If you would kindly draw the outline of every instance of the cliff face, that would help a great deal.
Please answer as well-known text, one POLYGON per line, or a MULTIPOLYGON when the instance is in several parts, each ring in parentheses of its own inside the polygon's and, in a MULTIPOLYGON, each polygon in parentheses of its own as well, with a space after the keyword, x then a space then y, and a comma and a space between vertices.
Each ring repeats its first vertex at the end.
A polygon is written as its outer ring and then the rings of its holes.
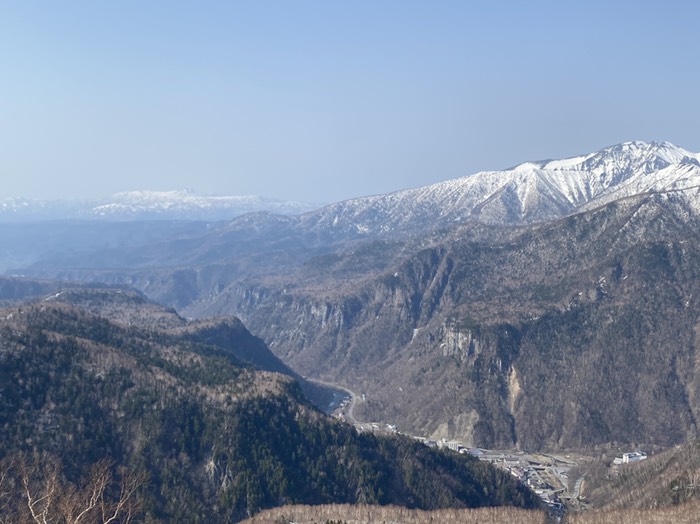
POLYGON ((226 304, 216 300, 196 303, 191 307, 199 314, 225 307, 238 312, 283 360, 302 373, 344 383, 368 399, 357 408, 359 418, 388 420, 418 434, 453 437, 484 446, 521 446, 529 449, 585 446, 608 442, 673 444, 695 434, 698 397, 696 366, 700 248, 694 227, 663 200, 648 197, 615 204, 535 228, 511 229, 470 227, 453 231, 422 250, 386 250, 384 271, 348 271, 359 252, 340 253, 322 267, 304 268, 270 284, 265 279, 241 281, 226 290, 226 304))
POLYGON ((673 444, 695 434, 698 405, 697 363, 698 285, 700 269, 700 166, 697 155, 667 143, 651 144, 633 142, 570 159, 525 163, 507 171, 484 173, 423 188, 338 203, 295 218, 256 213, 173 239, 130 249, 71 253, 38 263, 30 271, 37 275, 129 285, 193 318, 235 314, 295 372, 337 382, 366 397, 357 407, 358 417, 392 422, 417 434, 458 437, 478 445, 547 448, 590 446, 609 442, 673 444))

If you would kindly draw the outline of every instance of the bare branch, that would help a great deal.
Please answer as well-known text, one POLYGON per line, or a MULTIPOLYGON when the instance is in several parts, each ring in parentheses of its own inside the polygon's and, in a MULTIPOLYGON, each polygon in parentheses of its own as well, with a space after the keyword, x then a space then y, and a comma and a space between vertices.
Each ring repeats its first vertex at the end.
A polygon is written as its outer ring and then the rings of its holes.
POLYGON ((59 483, 59 468, 46 454, 35 456, 30 460, 24 454, 19 460, 19 471, 20 479, 27 502, 27 506, 34 521, 38 524, 48 524, 53 520, 50 515, 51 508, 55 503, 55 498, 59 483), (40 476, 41 480, 35 478, 40 476))
POLYGON ((25 454, 0 460, 0 524, 12 524, 32 522, 36 524, 91 524, 95 523, 110 524, 128 524, 139 514, 142 502, 139 491, 146 484, 148 476, 145 470, 123 472, 118 492, 114 483, 114 461, 102 460, 95 464, 77 486, 63 477, 59 460, 45 453, 30 456, 25 454))
POLYGON ((10 513, 9 509, 13 501, 13 493, 11 485, 11 475, 14 464, 14 461, 8 457, 5 457, 0 463, 0 523, 5 523, 9 522, 9 517, 5 517, 10 513))
POLYGON ((68 524, 79 524, 83 518, 93 511, 104 498, 105 491, 111 480, 111 470, 113 462, 106 460, 102 460, 93 466, 91 474, 80 496, 79 507, 75 510, 80 512, 70 519, 66 519, 68 524))
POLYGON ((114 522, 123 513, 125 513, 125 523, 130 522, 140 503, 136 496, 137 492, 147 481, 147 476, 145 472, 141 471, 136 473, 132 472, 125 472, 122 478, 119 501, 109 509, 107 505, 103 505, 103 524, 108 524, 114 522))

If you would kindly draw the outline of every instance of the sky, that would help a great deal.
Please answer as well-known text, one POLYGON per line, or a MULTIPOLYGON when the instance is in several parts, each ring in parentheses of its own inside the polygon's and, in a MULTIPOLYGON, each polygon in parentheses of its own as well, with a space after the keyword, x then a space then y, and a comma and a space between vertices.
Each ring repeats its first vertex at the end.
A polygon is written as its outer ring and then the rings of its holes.
POLYGON ((694 152, 700 151, 699 1, 468 1, 356 0, 144 1, 0 0, 0 199, 19 196, 38 199, 99 198, 123 191, 189 189, 199 194, 246 195, 324 203, 419 186, 489 170, 506 168, 524 161, 573 156, 628 140, 667 140, 694 152))

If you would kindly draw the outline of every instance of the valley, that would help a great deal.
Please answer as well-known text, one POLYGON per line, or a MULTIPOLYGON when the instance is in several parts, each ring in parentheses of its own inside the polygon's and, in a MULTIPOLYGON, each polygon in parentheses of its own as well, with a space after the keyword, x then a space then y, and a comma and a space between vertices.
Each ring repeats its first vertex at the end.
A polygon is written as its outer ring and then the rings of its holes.
MULTIPOLYGON (((350 426, 334 421, 312 405, 304 392, 309 385, 283 368, 262 343, 234 319, 189 321, 133 291, 103 289, 70 289, 4 309, 0 315, 0 428, 0 516, 26 520, 42 513, 48 521, 64 522, 83 509, 98 522, 100 507, 114 507, 120 522, 137 517, 145 521, 184 522, 196 521, 219 522, 239 521, 264 509, 284 504, 358 503, 408 505, 425 509, 510 505, 534 509, 538 504, 535 496, 504 473, 479 463, 476 459, 433 451, 405 437, 359 434, 350 426), (98 470, 105 483, 99 494, 101 505, 90 503, 91 480, 98 470), (128 505, 120 506, 117 486, 133 483, 128 505)), ((325 406, 336 392, 317 386, 309 388, 325 406)))
MULTIPOLYGON (((522 163, 505 171, 490 171, 429 186, 340 202, 294 216, 257 211, 223 221, 161 221, 24 223, 0 227, 0 239, 7 247, 0 297, 8 305, 54 296, 75 306, 92 308, 101 287, 106 295, 138 293, 168 310, 149 317, 157 328, 219 348, 244 328, 256 342, 235 357, 249 366, 281 374, 318 406, 355 427, 359 437, 400 433, 422 442, 420 449, 438 446, 471 452, 500 467, 523 486, 529 481, 557 512, 566 497, 570 507, 597 509, 601 495, 588 496, 613 479, 606 469, 590 474, 587 469, 598 458, 612 461, 612 451, 648 450, 652 454, 693 444, 700 427, 700 156, 666 142, 629 142, 569 159, 522 163), (84 288, 91 288, 92 300, 85 302, 84 288)), ((109 319, 137 323, 139 317, 112 296, 98 313, 109 319)))
POLYGON ((562 162, 525 163, 505 172, 488 172, 423 188, 338 203, 298 216, 252 214, 199 229, 181 230, 175 241, 167 235, 104 249, 85 248, 46 257, 13 272, 32 277, 131 286, 195 319, 234 314, 295 372, 364 393, 369 400, 356 408, 358 419, 391 421, 415 434, 462 440, 473 446, 554 450, 614 443, 674 445, 695 433, 700 400, 694 360, 699 304, 700 205, 698 156, 668 143, 630 142, 562 162), (497 204, 506 214, 484 211, 497 204))

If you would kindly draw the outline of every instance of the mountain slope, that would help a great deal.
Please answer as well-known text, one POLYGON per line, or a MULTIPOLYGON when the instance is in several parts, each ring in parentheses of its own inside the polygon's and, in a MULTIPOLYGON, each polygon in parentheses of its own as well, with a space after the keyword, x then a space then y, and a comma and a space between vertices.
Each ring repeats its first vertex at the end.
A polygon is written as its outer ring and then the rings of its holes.
MULTIPOLYGON (((150 480, 138 492, 146 520, 160 519, 171 522, 230 522, 283 503, 369 502, 427 508, 509 504, 533 508, 537 503, 535 495, 490 466, 456 454, 438 453, 405 437, 384 438, 357 434, 353 428, 325 417, 306 401, 294 379, 280 374, 254 370, 239 360, 231 348, 248 345, 251 337, 242 331, 229 339, 226 347, 197 339, 197 328, 184 334, 157 328, 159 321, 170 314, 140 301, 138 296, 119 293, 113 298, 101 289, 95 294, 78 290, 32 304, 4 310, 0 316, 0 428, 0 471, 10 476, 0 476, 0 502, 27 512, 26 501, 16 489, 30 464, 32 478, 50 470, 49 466, 57 463, 66 497, 73 497, 70 487, 86 477, 94 464, 108 464, 118 478, 130 471, 146 472, 150 480), (139 316, 124 312, 131 307, 142 314, 145 323, 129 323, 139 316), (98 308, 102 313, 115 312, 119 323, 93 313, 98 308)), ((61 511, 60 499, 46 511, 61 511)))
MULTIPOLYGON (((43 299, 44 304, 68 304, 115 322, 143 329, 156 329, 172 336, 176 336, 186 342, 211 346, 228 354, 240 364, 262 371, 274 372, 289 376, 298 382, 305 395, 317 406, 322 409, 326 409, 333 400, 342 396, 342 392, 319 386, 306 380, 293 371, 271 352, 262 340, 250 334, 239 319, 232 317, 225 317, 186 321, 173 309, 164 307, 147 299, 143 294, 130 289, 99 288, 91 287, 74 288, 68 287, 58 288, 60 282, 49 283, 57 288, 57 292, 43 299)), ((31 281, 18 280, 31 288, 31 281)))
POLYGON ((525 163, 505 171, 484 173, 423 188, 339 203, 299 217, 249 214, 202 234, 133 251, 118 250, 54 258, 34 266, 36 274, 132 285, 194 317, 236 314, 285 362, 300 373, 340 383, 368 398, 356 408, 360 418, 386 420, 418 434, 457 438, 481 446, 519 446, 531 449, 592 446, 611 442, 676 444, 696 434, 700 405, 695 359, 697 349, 700 206, 698 155, 666 143, 631 142, 572 159, 525 163))
MULTIPOLYGON (((200 231, 192 230, 183 241, 171 242, 164 236, 134 245, 107 246, 51 259, 44 257, 36 263, 38 267, 73 268, 117 268, 191 266, 232 263, 243 255, 257 255, 268 272, 272 265, 267 259, 283 253, 281 266, 290 259, 298 263, 311 256, 335 250, 344 243, 382 239, 402 239, 450 228, 470 221, 493 225, 525 225, 550 221, 624 198, 654 192, 675 191, 690 213, 700 214, 700 155, 665 142, 659 143, 629 142, 578 157, 554 161, 526 162, 508 170, 484 172, 419 188, 339 202, 301 215, 282 216, 267 212, 251 213, 200 231)), ((244 271, 257 270, 255 264, 244 271)))
POLYGON ((586 466, 586 475, 582 493, 589 507, 596 510, 609 510, 632 509, 649 510, 654 508, 675 506, 690 502, 699 503, 700 491, 697 481, 700 476, 700 442, 693 440, 685 444, 650 455, 647 460, 636 463, 612 466, 613 453, 609 453, 602 459, 586 466))
POLYGON ((191 304, 191 312, 201 315, 228 310, 238 312, 284 361, 303 373, 342 383, 369 399, 355 409, 360 418, 390 421, 414 433, 462 439, 469 444, 532 449, 584 446, 612 442, 676 444, 695 432, 700 406, 694 360, 697 349, 695 329, 699 319, 700 245, 697 220, 689 220, 683 203, 672 193, 625 199, 595 210, 536 227, 514 228, 471 226, 460 227, 420 249, 395 249, 382 241, 317 259, 288 276, 235 281, 218 296, 191 304), (372 257, 378 260, 370 270, 372 257))
POLYGON ((424 231, 471 220, 500 225, 534 223, 560 218, 586 206, 591 208, 609 201, 652 190, 677 189, 700 185, 700 156, 666 142, 660 143, 629 142, 606 148, 596 153, 557 161, 526 162, 508 170, 485 172, 420 188, 383 195, 356 199, 334 204, 300 217, 301 227, 311 230, 343 231, 348 235, 368 236, 403 231, 424 231))

